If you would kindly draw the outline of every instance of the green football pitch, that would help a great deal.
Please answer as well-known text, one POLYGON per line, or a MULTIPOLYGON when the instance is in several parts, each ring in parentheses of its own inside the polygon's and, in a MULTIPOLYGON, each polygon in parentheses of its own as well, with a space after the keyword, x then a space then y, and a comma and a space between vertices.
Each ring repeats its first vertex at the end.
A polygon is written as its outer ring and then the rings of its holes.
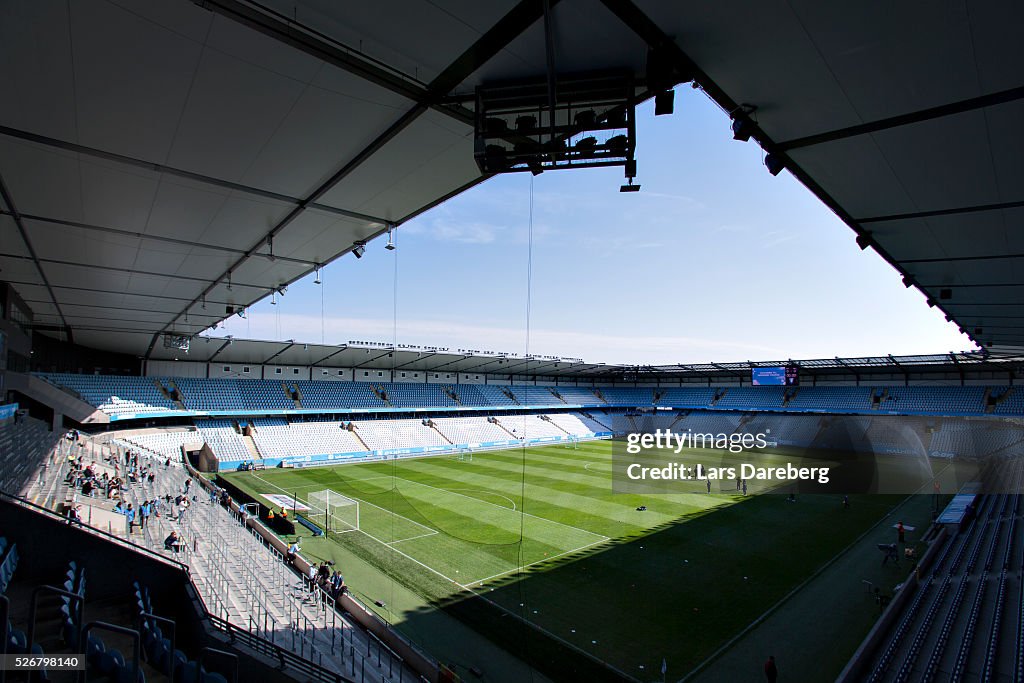
MULTIPOLYGON (((437 642, 438 635, 427 615, 433 610, 447 611, 506 650, 533 663, 558 659, 560 650, 579 658, 581 652, 637 679, 657 679, 664 659, 676 678, 693 668, 890 512, 904 496, 852 496, 850 509, 844 509, 838 496, 805 495, 794 505, 783 495, 763 495, 769 487, 752 481, 747 497, 735 490, 735 482, 715 482, 710 495, 703 480, 680 484, 678 493, 663 495, 616 494, 611 490, 612 442, 595 441, 576 444, 475 453, 469 461, 440 456, 360 464, 225 474, 227 480, 267 504, 266 494, 288 495, 304 502, 311 492, 330 489, 359 502, 359 528, 313 541, 301 527, 304 554, 337 560, 356 596, 389 603, 381 613, 412 637, 437 642), (529 649, 525 645, 524 627, 530 632, 529 649)), ((755 455, 715 452, 716 465, 755 461, 761 467, 800 461, 800 456, 775 449, 755 455)), ((323 514, 312 519, 323 526, 323 514)))

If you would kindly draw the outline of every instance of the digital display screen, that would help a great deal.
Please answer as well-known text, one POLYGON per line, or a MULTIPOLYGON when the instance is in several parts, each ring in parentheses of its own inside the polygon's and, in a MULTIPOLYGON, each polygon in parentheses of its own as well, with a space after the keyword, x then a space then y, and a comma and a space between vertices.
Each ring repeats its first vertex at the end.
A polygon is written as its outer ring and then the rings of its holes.
POLYGON ((752 385, 757 386, 791 386, 798 385, 798 368, 795 366, 774 366, 772 367, 758 367, 752 368, 752 385))

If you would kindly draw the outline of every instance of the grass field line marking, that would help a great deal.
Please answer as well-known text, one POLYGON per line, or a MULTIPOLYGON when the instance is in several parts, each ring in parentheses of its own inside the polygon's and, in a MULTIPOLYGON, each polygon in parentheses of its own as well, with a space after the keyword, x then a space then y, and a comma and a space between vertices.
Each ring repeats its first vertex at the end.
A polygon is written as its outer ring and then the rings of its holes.
MULTIPOLYGON (((349 498, 356 500, 362 504, 368 505, 376 508, 407 521, 436 534, 438 530, 411 519, 400 514, 359 498, 342 494, 349 498)), ((288 494, 287 490, 262 478, 261 476, 253 472, 252 475, 267 485, 272 486, 288 494)), ((304 488, 320 488, 325 485, 312 485, 306 486, 294 487, 294 491, 304 488)))
MULTIPOLYGON (((528 513, 522 510, 518 510, 519 514, 561 526, 590 535, 599 537, 602 540, 610 540, 610 538, 601 534, 553 520, 528 513)), ((485 501, 453 491, 423 483, 415 480, 409 479, 396 475, 396 478, 415 484, 436 490, 450 493, 460 496, 504 510, 509 511, 506 507, 485 501)))
POLYGON ((440 532, 434 530, 433 532, 396 540, 385 543, 388 545, 417 539, 431 536, 436 535, 440 532))
MULTIPOLYGON (((458 491, 478 492, 502 498, 512 504, 511 511, 517 511, 518 509, 514 501, 506 496, 482 489, 466 488, 460 488, 454 489, 447 489, 454 493, 458 491)), ((484 503, 488 501, 480 501, 484 503)))
POLYGON ((496 578, 522 570, 541 563, 550 561, 563 556, 586 549, 606 542, 602 540, 598 540, 548 557, 502 572, 472 582, 468 585, 478 585, 490 580, 496 578))
MULTIPOLYGON (((432 567, 392 546, 373 535, 361 529, 352 531, 357 531, 362 534, 410 560, 442 578, 467 591, 474 592, 466 585, 462 584, 432 567)), ((259 479, 266 484, 274 487, 280 490, 284 490, 279 486, 263 479, 258 475, 253 472, 253 476, 259 479)))
MULTIPOLYGON (((893 513, 900 509, 914 496, 919 494, 927 486, 927 482, 913 493, 908 495, 901 501, 887 514, 882 517, 849 544, 832 557, 749 624, 689 672, 679 679, 676 683, 684 683, 694 678, 730 649, 744 637, 762 623, 790 599, 846 554, 878 527, 889 519, 893 513)), ((935 473, 933 478, 936 478, 949 467, 948 463, 943 469, 935 473)))
MULTIPOLYGON (((534 622, 529 621, 519 614, 499 604, 473 589, 468 585, 462 584, 432 567, 387 543, 367 532, 360 529, 359 532, 408 559, 432 573, 487 602, 496 608, 551 638, 597 662, 631 681, 638 681, 635 677, 627 674, 613 665, 534 622)), ((254 473, 252 475, 266 484, 286 492, 283 488, 265 480, 254 473)), ((607 537, 602 537, 603 541, 612 540, 607 537)), ((596 535, 591 532, 586 532, 596 535)))

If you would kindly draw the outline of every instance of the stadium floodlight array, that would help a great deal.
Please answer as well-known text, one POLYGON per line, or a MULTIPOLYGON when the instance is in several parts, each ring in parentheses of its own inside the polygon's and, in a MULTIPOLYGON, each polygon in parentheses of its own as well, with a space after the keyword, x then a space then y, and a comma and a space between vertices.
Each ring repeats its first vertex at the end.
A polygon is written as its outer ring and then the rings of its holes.
POLYGON ((310 508, 310 517, 316 522, 323 520, 325 529, 328 533, 332 532, 339 533, 360 530, 359 502, 330 489, 312 492, 308 496, 307 503, 310 508))

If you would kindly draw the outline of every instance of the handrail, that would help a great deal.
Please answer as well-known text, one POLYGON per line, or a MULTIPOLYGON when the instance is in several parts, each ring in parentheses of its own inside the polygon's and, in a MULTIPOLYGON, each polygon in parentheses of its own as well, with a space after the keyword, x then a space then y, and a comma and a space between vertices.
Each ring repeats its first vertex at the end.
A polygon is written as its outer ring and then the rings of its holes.
MULTIPOLYGON (((137 630, 102 621, 91 621, 82 627, 81 632, 80 643, 88 643, 88 638, 92 630, 104 630, 130 637, 133 643, 132 664, 130 674, 134 680, 139 676, 141 656, 141 636, 137 630)), ((79 671, 78 683, 86 683, 88 674, 88 668, 79 671)))
POLYGON ((174 681, 174 676, 175 660, 174 655, 176 648, 176 639, 177 625, 175 621, 171 619, 157 615, 147 611, 143 608, 139 615, 139 632, 142 633, 147 619, 160 622, 171 627, 170 646, 168 656, 169 664, 168 662, 167 675, 169 680, 174 681))
POLYGON ((342 674, 333 672, 268 640, 213 614, 207 613, 206 618, 214 628, 228 635, 231 642, 238 640, 244 645, 261 654, 275 658, 283 666, 290 666, 320 681, 328 683, 356 683, 353 679, 347 677, 342 674))
MULTIPOLYGON (((188 565, 164 556, 144 546, 139 545, 98 528, 82 524, 78 527, 93 534, 115 542, 132 550, 140 552, 146 555, 182 569, 191 580, 191 573, 188 565)), ((0 489, 0 499, 6 498, 12 502, 59 520, 63 523, 67 521, 65 517, 54 511, 39 505, 22 497, 0 489)))

